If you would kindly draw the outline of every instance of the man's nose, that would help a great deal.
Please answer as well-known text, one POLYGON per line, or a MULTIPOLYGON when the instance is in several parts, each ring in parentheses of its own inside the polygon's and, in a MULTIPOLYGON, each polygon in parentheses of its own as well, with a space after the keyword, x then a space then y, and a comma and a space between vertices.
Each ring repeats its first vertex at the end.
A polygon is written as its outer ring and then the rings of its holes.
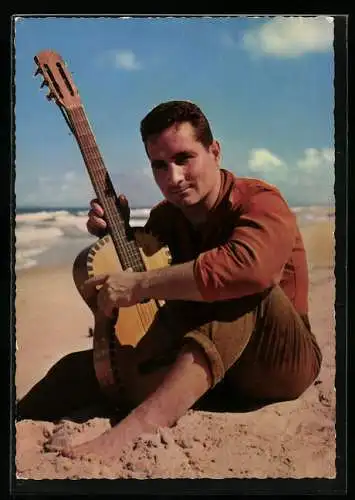
POLYGON ((172 186, 176 186, 180 184, 184 179, 183 171, 181 167, 181 166, 174 164, 169 164, 168 169, 168 173, 169 185, 172 186))

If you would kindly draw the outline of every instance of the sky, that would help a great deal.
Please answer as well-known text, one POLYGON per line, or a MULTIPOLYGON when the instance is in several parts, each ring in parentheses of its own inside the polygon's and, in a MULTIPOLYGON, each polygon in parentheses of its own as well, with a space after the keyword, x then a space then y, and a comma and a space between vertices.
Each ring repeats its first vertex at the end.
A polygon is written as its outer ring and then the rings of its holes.
POLYGON ((242 177, 257 177, 276 185, 291 205, 332 205, 334 197, 334 87, 333 20, 328 17, 278 17, 122 18, 20 17, 15 21, 15 142, 16 168, 15 189, 17 206, 87 207, 94 193, 79 148, 56 104, 46 100, 47 88, 41 89, 42 77, 34 77, 35 69, 34 57, 40 50, 51 49, 60 54, 73 78, 105 164, 117 192, 125 193, 132 207, 150 207, 163 198, 155 183, 139 132, 140 120, 158 103, 172 99, 190 100, 199 105, 209 119, 214 136, 220 143, 222 150, 221 166, 242 177))

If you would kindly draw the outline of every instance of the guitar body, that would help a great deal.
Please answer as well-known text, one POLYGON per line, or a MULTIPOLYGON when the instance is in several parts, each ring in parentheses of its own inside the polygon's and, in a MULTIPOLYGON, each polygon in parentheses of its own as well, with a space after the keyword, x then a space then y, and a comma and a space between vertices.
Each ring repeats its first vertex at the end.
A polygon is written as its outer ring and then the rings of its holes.
MULTIPOLYGON (((111 237, 107 235, 79 253, 73 264, 73 279, 79 293, 92 311, 94 315, 95 323, 94 327, 93 340, 94 367, 98 381, 102 389, 110 398, 115 399, 120 385, 119 378, 115 370, 119 368, 115 364, 120 362, 119 356, 117 359, 118 350, 122 351, 126 348, 135 347, 150 327, 162 302, 152 300, 148 302, 129 307, 121 308, 117 317, 113 322, 101 314, 96 309, 81 293, 81 286, 89 278, 102 274, 109 274, 123 270, 113 244, 111 237)), ((170 253, 166 247, 161 248, 152 253, 151 236, 146 235, 145 247, 150 251, 148 256, 140 246, 141 255, 147 270, 164 267, 170 265, 170 253)), ((142 235, 140 241, 145 240, 142 235)), ((125 362, 129 361, 126 356, 125 362)))

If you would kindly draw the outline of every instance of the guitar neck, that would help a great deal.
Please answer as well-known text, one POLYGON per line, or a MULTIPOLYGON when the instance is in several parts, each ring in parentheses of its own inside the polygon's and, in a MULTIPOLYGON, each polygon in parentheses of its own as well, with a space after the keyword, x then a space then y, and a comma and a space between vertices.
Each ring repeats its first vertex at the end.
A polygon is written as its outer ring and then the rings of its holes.
POLYGON ((82 155, 94 190, 99 201, 104 210, 109 233, 111 237, 121 264, 123 269, 131 268, 135 271, 142 271, 146 269, 138 247, 135 240, 130 233, 118 208, 118 202, 116 193, 105 165, 83 107, 81 106, 68 111, 69 120, 82 155))

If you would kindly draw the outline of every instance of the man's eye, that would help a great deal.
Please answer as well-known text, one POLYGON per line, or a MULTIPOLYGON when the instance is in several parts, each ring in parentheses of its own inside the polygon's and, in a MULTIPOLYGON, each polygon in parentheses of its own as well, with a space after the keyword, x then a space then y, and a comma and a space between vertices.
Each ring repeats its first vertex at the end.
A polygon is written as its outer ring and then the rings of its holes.
POLYGON ((191 157, 190 155, 180 155, 175 159, 176 163, 176 164, 181 165, 188 163, 191 157))
POLYGON ((154 161, 152 164, 152 168, 156 170, 158 170, 166 168, 166 163, 163 161, 154 161))

